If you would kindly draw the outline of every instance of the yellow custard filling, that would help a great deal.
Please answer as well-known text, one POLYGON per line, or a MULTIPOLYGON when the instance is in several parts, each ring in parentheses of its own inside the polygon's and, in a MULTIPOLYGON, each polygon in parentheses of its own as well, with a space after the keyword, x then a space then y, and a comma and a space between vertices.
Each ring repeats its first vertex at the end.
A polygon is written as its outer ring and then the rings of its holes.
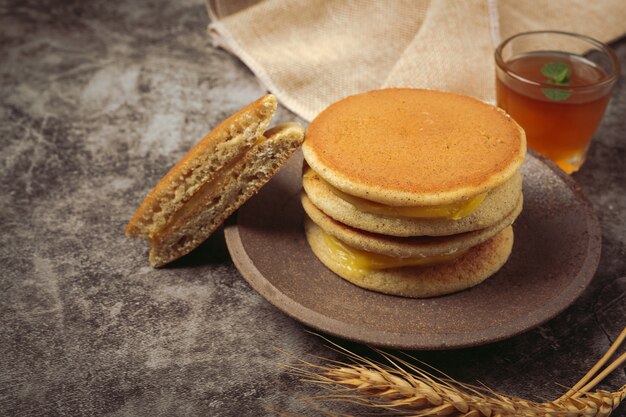
POLYGON ((236 174, 237 168, 252 147, 260 145, 267 140, 267 136, 259 135, 251 146, 246 148, 233 157, 214 173, 212 178, 197 189, 178 210, 174 212, 164 225, 157 229, 151 231, 148 237, 148 241, 153 245, 159 244, 162 240, 162 236, 165 235, 179 227, 179 222, 190 216, 202 207, 208 204, 208 202, 217 198, 223 190, 227 182, 236 174))
POLYGON ((415 257, 401 258, 378 254, 351 247, 320 229, 330 258, 343 267, 362 274, 372 270, 376 270, 403 267, 412 266, 426 266, 451 261, 461 256, 466 251, 460 251, 452 254, 427 257, 415 257))
POLYGON ((343 200, 351 204, 360 210, 365 212, 392 217, 425 218, 444 218, 452 220, 457 220, 471 215, 486 198, 487 193, 483 193, 471 198, 455 203, 445 205, 425 206, 390 206, 353 196, 345 193, 334 187, 324 180, 312 169, 309 166, 304 173, 304 177, 316 178, 325 183, 332 191, 336 195, 343 200))

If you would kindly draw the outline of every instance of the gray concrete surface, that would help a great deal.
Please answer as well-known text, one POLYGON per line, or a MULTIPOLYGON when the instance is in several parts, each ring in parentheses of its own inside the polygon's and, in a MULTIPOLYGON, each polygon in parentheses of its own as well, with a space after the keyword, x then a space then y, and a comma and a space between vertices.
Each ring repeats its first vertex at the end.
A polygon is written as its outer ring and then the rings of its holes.
MULTIPOLYGON (((292 361, 276 351, 276 347, 301 357, 309 354, 337 357, 323 341, 267 303, 246 284, 230 261, 221 230, 191 255, 169 268, 154 271, 147 265, 147 244, 124 238, 123 228, 147 192, 186 150, 220 120, 264 92, 245 66, 226 52, 212 47, 206 34, 207 16, 202 0, 82 1, 0 1, 0 416, 259 416, 287 410, 304 415, 318 415, 302 399, 319 391, 287 374, 277 363, 292 361)), ((575 304, 546 325, 509 340, 477 348, 444 352, 415 352, 416 356, 469 383, 478 381, 506 393, 540 400, 561 394, 561 385, 571 385, 597 360, 626 323, 626 90, 623 75, 603 124, 594 141, 585 167, 574 176, 594 204, 603 229, 603 252, 600 267, 592 284, 575 304)), ((602 385, 609 390, 626 384, 625 369, 620 369, 602 385)), ((615 45, 626 68, 626 40, 615 45)), ((283 108, 278 119, 294 118, 283 108)), ((343 343, 362 353, 363 346, 343 343)))

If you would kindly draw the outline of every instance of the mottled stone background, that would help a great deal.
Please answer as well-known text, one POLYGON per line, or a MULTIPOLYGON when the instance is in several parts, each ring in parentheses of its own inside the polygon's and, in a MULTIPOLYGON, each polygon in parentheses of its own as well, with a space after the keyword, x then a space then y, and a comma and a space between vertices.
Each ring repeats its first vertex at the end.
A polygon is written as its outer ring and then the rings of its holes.
MULTIPOLYGON (((124 238, 123 227, 147 192, 182 154, 220 120, 264 92, 252 74, 234 57, 210 45, 206 33, 207 17, 202 0, 84 1, 0 0, 0 416, 258 416, 284 410, 316 415, 301 399, 318 391, 286 374, 276 363, 289 360, 274 349, 281 348, 296 355, 334 355, 321 340, 263 300, 239 275, 228 256, 221 231, 187 258, 168 269, 154 270, 147 266, 147 245, 124 238)), ((446 352, 415 352, 416 356, 467 382, 479 381, 509 394, 544 400, 562 393, 558 384, 571 385, 596 361, 626 323, 626 91, 623 76, 604 122, 592 146, 587 164, 575 177, 594 204, 602 225, 604 242, 600 268, 590 288, 568 310, 542 327, 510 340, 478 348, 446 352)), ((602 386, 616 388, 626 383, 624 369, 620 369, 602 386)), ((615 45, 626 68, 626 41, 615 45)), ((294 118, 283 109, 278 119, 294 118)), ((361 346, 345 343, 361 352, 361 346)))

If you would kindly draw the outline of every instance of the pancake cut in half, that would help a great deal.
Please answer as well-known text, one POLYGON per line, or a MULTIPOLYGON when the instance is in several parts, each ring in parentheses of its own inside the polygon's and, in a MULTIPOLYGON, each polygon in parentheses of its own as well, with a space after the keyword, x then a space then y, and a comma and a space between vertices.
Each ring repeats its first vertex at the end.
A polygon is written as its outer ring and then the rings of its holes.
POLYGON ((198 143, 175 165, 147 196, 125 229, 126 236, 147 238, 152 247, 149 257, 150 265, 160 267, 186 254, 199 245, 238 208, 261 188, 283 165, 303 141, 304 132, 302 127, 295 123, 286 123, 266 130, 277 107, 276 98, 272 95, 266 95, 225 120, 198 143))

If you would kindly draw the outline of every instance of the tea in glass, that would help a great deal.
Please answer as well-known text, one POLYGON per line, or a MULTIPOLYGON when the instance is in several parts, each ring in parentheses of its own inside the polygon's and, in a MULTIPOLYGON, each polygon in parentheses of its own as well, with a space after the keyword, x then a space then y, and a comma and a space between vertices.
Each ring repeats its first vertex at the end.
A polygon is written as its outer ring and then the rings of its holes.
POLYGON ((497 104, 511 115, 525 130, 529 146, 552 160, 566 172, 571 173, 579 169, 584 161, 589 143, 600 123, 619 73, 619 63, 615 55, 606 45, 585 36, 555 31, 525 33, 513 36, 502 43, 496 51, 496 84, 497 104))

